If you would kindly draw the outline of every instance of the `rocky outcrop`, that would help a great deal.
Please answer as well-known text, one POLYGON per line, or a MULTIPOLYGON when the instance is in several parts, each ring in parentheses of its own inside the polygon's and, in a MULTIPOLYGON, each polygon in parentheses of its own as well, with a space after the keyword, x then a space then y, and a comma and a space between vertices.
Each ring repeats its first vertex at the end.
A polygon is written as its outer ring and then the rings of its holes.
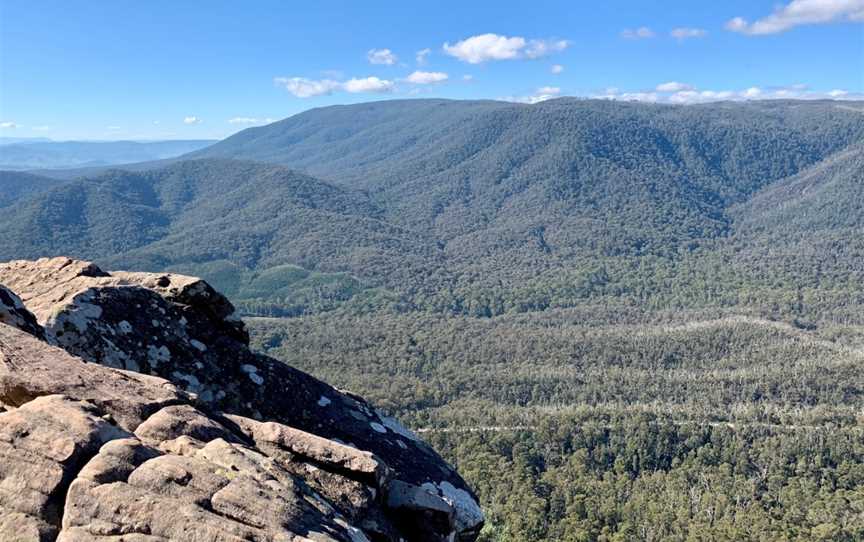
POLYGON ((20 298, 14 293, 0 283, 0 323, 8 325, 25 331, 35 336, 42 337, 42 330, 35 318, 24 306, 20 298))
POLYGON ((164 379, 127 371, 114 370, 98 365, 86 362, 14 328, 0 324, 0 407, 8 409, 19 407, 42 396, 58 394, 90 402, 100 408, 117 423, 133 432, 139 424, 164 407, 191 401, 191 397, 164 379))
POLYGON ((394 540, 474 540, 484 520, 475 497, 458 474, 415 435, 362 400, 268 357, 250 352, 247 333, 228 300, 200 279, 172 274, 106 272, 87 262, 58 258, 0 264, 0 362, 0 540, 394 540))

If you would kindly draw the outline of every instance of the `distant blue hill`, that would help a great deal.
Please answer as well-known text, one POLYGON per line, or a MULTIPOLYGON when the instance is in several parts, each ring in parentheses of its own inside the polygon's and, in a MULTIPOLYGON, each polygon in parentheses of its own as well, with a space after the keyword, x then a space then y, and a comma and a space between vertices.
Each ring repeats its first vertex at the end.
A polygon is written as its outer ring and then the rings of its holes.
POLYGON ((129 141, 67 141, 61 142, 32 138, 28 139, 2 138, 0 142, 0 169, 15 170, 50 169, 107 166, 170 158, 198 150, 213 144, 214 140, 186 140, 145 142, 129 141))
POLYGON ((39 143, 42 142, 51 142, 51 139, 43 137, 0 137, 0 146, 4 145, 17 144, 39 143))

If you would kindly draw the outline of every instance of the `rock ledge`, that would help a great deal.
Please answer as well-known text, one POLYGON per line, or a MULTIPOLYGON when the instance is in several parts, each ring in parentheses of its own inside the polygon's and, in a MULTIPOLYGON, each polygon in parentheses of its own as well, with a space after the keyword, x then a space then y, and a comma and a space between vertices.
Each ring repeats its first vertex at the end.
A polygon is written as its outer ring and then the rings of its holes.
POLYGON ((311 376, 249 349, 247 333, 229 301, 201 279, 172 274, 105 272, 91 263, 62 258, 0 263, 0 540, 161 542, 169 540, 208 541, 474 541, 483 525, 483 515, 470 488, 431 448, 397 422, 381 415, 360 398, 337 390, 311 376))

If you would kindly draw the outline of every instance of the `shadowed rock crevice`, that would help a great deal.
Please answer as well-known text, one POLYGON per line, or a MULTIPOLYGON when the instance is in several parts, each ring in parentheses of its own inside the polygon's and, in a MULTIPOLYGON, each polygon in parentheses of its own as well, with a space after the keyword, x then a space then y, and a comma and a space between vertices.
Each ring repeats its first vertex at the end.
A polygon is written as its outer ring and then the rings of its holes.
POLYGON ((171 274, 107 273, 87 262, 56 258, 0 264, 0 280, 4 285, 0 316, 0 527, 0 540, 22 532, 25 540, 101 541, 116 540, 200 540, 473 541, 484 521, 475 497, 459 475, 423 442, 397 422, 379 414, 361 398, 339 390, 275 360, 250 352, 244 323, 234 318, 232 305, 200 279, 171 274))

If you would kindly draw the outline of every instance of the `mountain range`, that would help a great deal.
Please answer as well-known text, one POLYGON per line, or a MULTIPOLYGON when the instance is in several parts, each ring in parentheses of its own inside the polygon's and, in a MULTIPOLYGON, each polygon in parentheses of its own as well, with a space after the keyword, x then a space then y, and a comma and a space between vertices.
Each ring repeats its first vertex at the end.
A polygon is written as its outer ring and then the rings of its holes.
MULTIPOLYGON (((200 275, 232 299, 248 327, 253 348, 355 393, 417 430, 476 489, 487 520, 478 540, 861 540, 864 449, 861 437, 864 379, 864 103, 851 101, 752 101, 682 106, 559 98, 532 105, 487 101, 402 100, 315 109, 178 156, 111 167, 0 173, 0 261, 62 254, 94 261, 102 267, 200 275)), ((115 342, 113 326, 96 343, 108 350, 115 342)), ((292 397, 301 390, 288 386, 274 397, 292 397)), ((146 313, 132 325, 150 329, 146 313)))
MULTIPOLYGON (((671 284, 647 284, 631 271, 638 267, 662 268, 681 291, 702 289, 690 277, 732 252, 741 252, 731 267, 750 282, 764 279, 745 264, 769 239, 775 251, 796 246, 808 232, 810 260, 821 257, 820 246, 861 226, 861 164, 864 117, 861 104, 826 101, 776 101, 675 106, 560 98, 533 105, 486 101, 402 100, 315 109, 263 127, 250 128, 213 145, 165 162, 92 172, 71 182, 3 173, 5 214, 0 220, 0 259, 60 253, 95 259, 108 265, 190 272, 208 277, 252 313, 297 314, 333 309, 363 292, 362 302, 480 315, 574 305, 592 297, 658 297, 668 302, 671 284), (256 283, 263 281, 284 295, 266 294, 256 283)), ((849 239, 849 258, 857 254, 858 241, 849 239)), ((820 275, 817 286, 836 287, 820 275)))
POLYGON ((53 141, 43 138, 4 138, 0 143, 0 170, 26 170, 95 167, 172 158, 211 145, 213 140, 126 141, 53 141))

